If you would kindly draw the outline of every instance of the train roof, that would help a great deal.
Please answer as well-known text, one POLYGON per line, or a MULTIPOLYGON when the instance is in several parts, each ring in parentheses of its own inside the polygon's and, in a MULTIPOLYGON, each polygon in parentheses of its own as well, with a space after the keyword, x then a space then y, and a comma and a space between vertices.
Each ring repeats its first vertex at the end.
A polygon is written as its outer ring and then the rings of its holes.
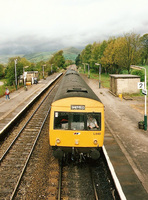
POLYGON ((61 82, 58 90, 53 101, 53 102, 62 99, 72 97, 82 97, 96 100, 97 101, 101 102, 101 101, 88 85, 86 83, 80 75, 79 73, 73 70, 68 70, 64 76, 61 82))

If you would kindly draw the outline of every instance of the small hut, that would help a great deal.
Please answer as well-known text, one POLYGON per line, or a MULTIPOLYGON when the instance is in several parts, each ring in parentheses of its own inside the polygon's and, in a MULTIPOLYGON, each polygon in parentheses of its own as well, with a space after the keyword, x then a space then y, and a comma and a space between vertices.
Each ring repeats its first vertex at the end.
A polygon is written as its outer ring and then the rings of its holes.
POLYGON ((130 94, 134 93, 138 93, 139 91, 138 86, 138 82, 140 82, 140 76, 127 74, 110 74, 110 91, 116 95, 127 93, 130 94))

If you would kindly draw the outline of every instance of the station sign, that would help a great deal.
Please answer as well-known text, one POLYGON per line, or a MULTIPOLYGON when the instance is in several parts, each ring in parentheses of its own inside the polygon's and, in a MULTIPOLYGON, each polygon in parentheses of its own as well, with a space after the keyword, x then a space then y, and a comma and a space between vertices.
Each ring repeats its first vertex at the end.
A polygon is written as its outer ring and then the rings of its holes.
POLYGON ((142 94, 147 95, 147 90, 146 89, 142 89, 142 94))
POLYGON ((144 89, 145 87, 144 88, 145 84, 144 82, 138 82, 138 89, 144 89))

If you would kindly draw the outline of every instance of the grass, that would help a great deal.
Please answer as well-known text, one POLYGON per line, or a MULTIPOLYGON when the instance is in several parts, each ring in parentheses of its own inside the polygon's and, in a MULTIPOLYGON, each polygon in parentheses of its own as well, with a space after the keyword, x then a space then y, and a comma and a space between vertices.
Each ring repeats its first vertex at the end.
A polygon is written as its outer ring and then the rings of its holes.
MULTIPOLYGON (((110 78, 109 74, 101 74, 100 79, 102 87, 106 88, 110 88, 110 78)), ((90 78, 93 79, 95 79, 99 81, 99 74, 97 74, 93 72, 90 73, 90 78)), ((80 69, 79 71, 80 73, 88 75, 88 73, 86 72, 84 73, 83 69, 80 69)))
POLYGON ((148 65, 143 66, 147 69, 146 70, 147 77, 148 79, 148 65))
POLYGON ((4 96, 5 94, 6 87, 9 89, 10 93, 15 90, 14 86, 7 86, 3 85, 1 86, 0 87, 0 97, 4 96))
MULTIPOLYGON (((110 88, 110 78, 109 74, 101 74, 101 86, 105 88, 110 88)), ((95 79, 99 81, 99 74, 98 73, 90 72, 90 77, 91 79, 95 79)), ((142 93, 141 89, 140 92, 136 94, 131 94, 129 95, 134 97, 135 96, 144 96, 142 93)), ((148 65, 144 65, 146 66, 142 66, 146 68, 147 80, 148 78, 148 65)), ((84 72, 82 68, 79 69, 80 73, 84 74, 84 72)), ((88 73, 86 70, 85 74, 88 75, 88 73)), ((147 81, 147 86, 148 84, 148 79, 147 81)), ((124 74, 128 74, 126 73, 124 72, 124 74)))
MULTIPOLYGON (((110 88, 110 78, 109 74, 101 74, 100 79, 102 87, 106 88, 110 88)), ((90 76, 90 78, 95 79, 99 81, 99 74, 91 73, 90 76)))
MULTIPOLYGON (((16 87, 14 85, 10 86, 7 86, 6 83, 6 79, 0 79, 0 81, 4 83, 4 85, 1 85, 0 88, 0 97, 4 96, 5 94, 6 87, 9 89, 10 93, 16 90, 16 87)), ((18 90, 21 86, 22 87, 21 83, 18 87, 18 90)))

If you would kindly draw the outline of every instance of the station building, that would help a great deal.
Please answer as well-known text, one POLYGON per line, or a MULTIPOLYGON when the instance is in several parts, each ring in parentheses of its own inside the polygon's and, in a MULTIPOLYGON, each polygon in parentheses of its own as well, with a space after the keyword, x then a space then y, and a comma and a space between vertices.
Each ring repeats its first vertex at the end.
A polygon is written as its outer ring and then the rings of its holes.
POLYGON ((139 93, 138 84, 139 81, 140 83, 140 76, 127 74, 110 74, 110 91, 114 94, 116 95, 128 93, 129 94, 135 93, 139 93))

